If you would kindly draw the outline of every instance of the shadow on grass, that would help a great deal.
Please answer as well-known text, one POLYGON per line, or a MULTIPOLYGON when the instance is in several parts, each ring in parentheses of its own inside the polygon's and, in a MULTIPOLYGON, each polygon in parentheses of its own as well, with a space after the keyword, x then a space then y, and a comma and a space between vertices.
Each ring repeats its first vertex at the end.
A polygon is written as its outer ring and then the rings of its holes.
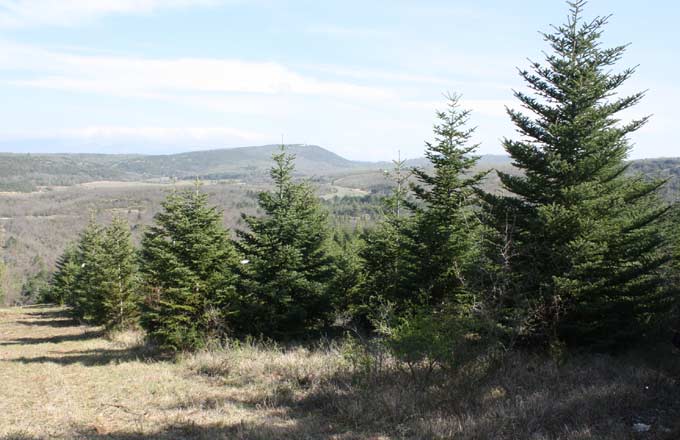
MULTIPOLYGON (((226 390, 216 389, 217 395, 184 400, 164 409, 186 411, 186 415, 218 410, 235 403, 253 411, 263 411, 261 421, 224 424, 201 424, 181 415, 181 423, 171 423, 151 432, 129 428, 125 431, 105 432, 93 424, 77 427, 75 437, 94 440, 189 439, 343 439, 392 438, 415 439, 433 438, 484 439, 644 439, 677 440, 680 436, 680 388, 677 378, 666 376, 644 364, 608 357, 577 357, 563 365, 523 355, 518 355, 478 381, 467 383, 463 377, 452 379, 437 375, 430 386, 415 386, 404 372, 390 371, 369 379, 348 371, 341 372, 306 387, 295 386, 294 377, 280 374, 277 381, 254 396, 235 398, 226 390), (648 432, 634 433, 633 423, 644 423, 652 426, 648 432), (281 385, 289 385, 292 393, 281 392, 281 385)), ((66 363, 82 362, 91 366, 137 358, 126 350, 94 350, 67 355, 60 361, 66 363)), ((35 440, 17 435, 6 440, 35 440)))
POLYGON ((28 337, 18 338, 8 341, 0 342, 0 346, 19 345, 31 345, 51 343, 55 344, 64 342, 83 341, 102 337, 105 333, 101 330, 92 330, 77 334, 57 335, 48 337, 32 338, 28 337))
POLYGON ((25 306, 21 308, 25 309, 28 308, 33 311, 25 312, 25 315, 42 318, 52 318, 65 317, 69 318, 71 316, 65 308, 52 305, 35 305, 33 306, 25 306))
POLYGON ((19 320, 15 322, 21 325, 28 326, 32 326, 53 327, 57 328, 70 327, 76 327, 80 325, 77 321, 71 318, 53 318, 41 317, 41 319, 19 320))
POLYGON ((45 303, 43 304, 36 304, 24 305, 20 307, 23 309, 52 309, 56 307, 60 307, 55 304, 45 303))
MULTIPOLYGON (((381 436, 407 439, 438 438, 480 439, 493 438, 578 439, 653 439, 676 440, 680 437, 680 385, 676 379, 646 365, 610 357, 577 357, 561 367, 549 360, 532 358, 527 355, 518 355, 501 367, 471 382, 463 375, 452 378, 438 373, 428 386, 414 383, 405 372, 389 371, 368 379, 351 372, 338 373, 306 388, 297 387, 293 378, 279 375, 280 380, 260 393, 246 393, 238 398, 223 394, 182 401, 170 408, 191 411, 218 410, 235 403, 249 409, 269 409, 284 416, 296 428, 277 432, 269 425, 249 425, 232 438, 372 438, 381 436), (636 434, 632 426, 637 423, 650 425, 650 431, 636 434)), ((185 438, 227 438, 235 432, 224 429, 220 431, 200 433, 185 438)))
POLYGON ((11 359, 12 362, 27 364, 42 363, 52 363, 60 365, 67 365, 80 364, 86 366, 96 366, 125 363, 139 361, 163 361, 171 359, 169 354, 158 352, 145 346, 141 346, 127 349, 97 349, 74 351, 64 353, 54 356, 22 357, 11 359))
POLYGON ((25 313, 31 319, 24 319, 16 321, 17 324, 28 326, 39 326, 54 327, 58 328, 79 326, 81 324, 74 319, 66 309, 55 309, 54 307, 40 306, 34 306, 39 310, 25 313))
MULTIPOLYGON (((280 439, 297 440, 301 439, 318 440, 338 439, 338 433, 330 427, 315 432, 297 420, 295 423, 279 426, 269 423, 261 423, 243 422, 230 425, 220 425, 216 424, 200 426, 194 423, 185 423, 169 425, 158 431, 150 432, 129 431, 106 433, 98 433, 95 428, 83 427, 77 430, 77 438, 95 440, 142 440, 147 439, 152 440, 205 440, 228 439, 269 440, 280 439)), ((17 434, 0 438, 2 440, 37 440, 41 438, 28 435, 17 434)), ((348 432, 340 438, 344 440, 356 440, 370 438, 378 438, 377 436, 353 435, 348 432)))

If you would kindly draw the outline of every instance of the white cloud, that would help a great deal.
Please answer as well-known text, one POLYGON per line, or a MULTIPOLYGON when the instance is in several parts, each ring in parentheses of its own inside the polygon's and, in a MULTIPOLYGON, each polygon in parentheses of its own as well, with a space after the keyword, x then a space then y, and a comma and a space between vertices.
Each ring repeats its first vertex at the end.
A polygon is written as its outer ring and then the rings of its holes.
POLYGON ((105 146, 118 145, 155 145, 193 147, 218 147, 228 145, 242 145, 266 142, 270 140, 269 136, 262 133, 227 127, 199 127, 193 126, 185 127, 137 126, 87 126, 86 127, 44 130, 5 132, 1 134, 3 141, 26 140, 38 141, 43 140, 51 141, 57 139, 63 143, 79 145, 105 146))
POLYGON ((396 72, 377 69, 363 68, 356 68, 332 65, 308 65, 309 69, 328 74, 349 78, 368 80, 374 80, 411 83, 436 84, 444 85, 452 83, 451 79, 437 76, 417 74, 406 72, 396 72))
POLYGON ((94 20, 106 15, 117 14, 147 14, 162 9, 212 5, 219 3, 219 0, 0 0, 0 28, 12 28, 38 26, 71 26, 83 22, 94 20))
POLYGON ((206 144, 234 141, 234 139, 246 141, 262 141, 268 137, 260 133, 231 128, 217 127, 148 127, 92 126, 81 128, 63 130, 59 133, 55 133, 61 137, 85 140, 145 140, 159 142, 206 144))
POLYGON ((157 97, 187 93, 201 94, 206 93, 244 93, 248 94, 328 96, 345 99, 391 99, 395 95, 387 89, 357 85, 348 82, 323 80, 300 74, 281 64, 270 62, 250 62, 233 59, 191 58, 159 59, 136 57, 83 55, 46 50, 32 46, 6 44, 0 44, 0 71, 25 71, 21 76, 31 79, 11 79, 7 81, 16 85, 107 94, 120 96, 157 97))

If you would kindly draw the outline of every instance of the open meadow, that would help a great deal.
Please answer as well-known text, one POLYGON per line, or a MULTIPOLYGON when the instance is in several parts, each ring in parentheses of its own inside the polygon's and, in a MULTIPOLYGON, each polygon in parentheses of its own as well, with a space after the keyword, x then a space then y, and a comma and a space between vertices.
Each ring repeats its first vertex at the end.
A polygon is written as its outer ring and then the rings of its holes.
POLYGON ((314 347, 281 347, 260 343, 243 343, 167 358, 144 345, 141 333, 131 331, 106 336, 100 328, 78 325, 61 308, 38 306, 0 310, 0 438, 5 440, 60 439, 398 439, 449 438, 472 439, 679 439, 680 391, 678 358, 672 356, 660 364, 652 354, 644 357, 575 356, 560 364, 527 354, 513 353, 490 364, 478 363, 456 373, 437 371, 427 379, 407 372, 377 354, 361 356, 356 346, 332 342, 314 347), (649 425, 649 431, 636 433, 634 424, 649 425))

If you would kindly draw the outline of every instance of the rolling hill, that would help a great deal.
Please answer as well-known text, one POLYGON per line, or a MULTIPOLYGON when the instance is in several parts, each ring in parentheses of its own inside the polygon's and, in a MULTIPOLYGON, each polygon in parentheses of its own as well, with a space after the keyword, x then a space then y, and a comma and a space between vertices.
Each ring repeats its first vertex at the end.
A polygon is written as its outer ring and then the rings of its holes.
MULTIPOLYGON (((246 179, 263 177, 271 165, 271 156, 279 147, 275 145, 189 152, 169 155, 42 154, 28 154, 0 153, 0 191, 32 191, 41 186, 64 186, 102 180, 137 181, 167 179, 176 178, 180 180, 188 178, 223 179, 231 178, 246 179)), ((351 161, 320 147, 311 145, 290 145, 288 150, 297 155, 296 168, 298 173, 304 175, 319 175, 335 173, 364 168, 375 168, 377 164, 351 161)))
MULTIPOLYGON (((0 191, 31 192, 41 187, 65 186, 98 181, 165 181, 173 179, 181 180, 197 178, 217 180, 222 179, 237 179, 252 182, 262 181, 271 166, 271 157, 278 149, 277 145, 208 150, 166 155, 94 154, 32 154, 0 153, 0 191)), ((318 145, 288 145, 288 150, 296 155, 296 173, 305 176, 332 176, 364 174, 391 168, 392 162, 363 162, 346 159, 318 145)), ((650 176, 658 176, 669 179, 664 195, 674 201, 680 191, 680 158, 660 158, 632 161, 631 171, 650 176)), ((482 155, 479 162, 479 168, 511 168, 510 157, 501 155, 482 155)), ((426 166, 427 162, 422 158, 407 160, 406 166, 426 166)))

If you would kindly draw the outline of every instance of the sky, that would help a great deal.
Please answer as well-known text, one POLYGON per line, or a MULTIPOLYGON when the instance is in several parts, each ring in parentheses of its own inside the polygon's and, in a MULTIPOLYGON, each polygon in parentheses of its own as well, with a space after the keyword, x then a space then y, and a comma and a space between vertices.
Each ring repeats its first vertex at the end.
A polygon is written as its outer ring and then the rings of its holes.
MULTIPOLYGON (((165 154, 183 151, 281 143, 316 144, 354 160, 388 160, 398 156, 413 158, 423 156, 425 141, 431 140, 436 110, 444 108, 446 93, 461 93, 463 107, 472 110, 470 125, 477 127, 475 137, 481 154, 503 154, 502 138, 518 136, 505 113, 505 107, 518 108, 512 92, 526 89, 516 71, 542 59, 547 46, 539 33, 565 21, 569 8, 560 0, 457 0, 285 1, 263 0, 0 0, 0 152, 72 152, 165 154)), ((625 119, 652 114, 652 120, 632 138, 631 158, 680 156, 680 142, 674 134, 680 115, 680 25, 680 1, 661 0, 645 3, 625 0, 590 0, 585 17, 613 14, 602 38, 605 46, 631 43, 618 69, 638 65, 636 75, 622 88, 621 93, 648 90, 643 102, 624 114, 625 119)))

